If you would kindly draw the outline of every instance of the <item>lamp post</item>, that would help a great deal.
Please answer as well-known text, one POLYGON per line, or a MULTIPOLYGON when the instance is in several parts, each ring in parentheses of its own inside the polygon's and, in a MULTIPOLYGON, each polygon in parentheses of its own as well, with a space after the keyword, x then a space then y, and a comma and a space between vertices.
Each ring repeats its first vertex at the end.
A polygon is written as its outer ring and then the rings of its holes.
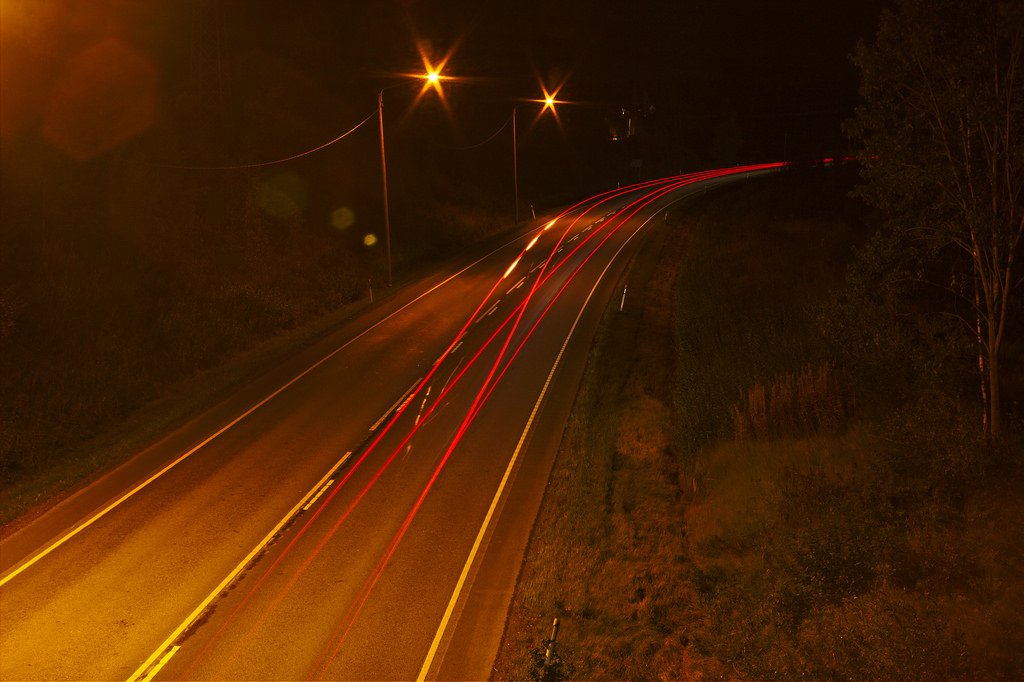
POLYGON ((384 128, 383 109, 383 94, 384 88, 378 94, 378 109, 380 140, 380 145, 384 212, 385 232, 385 240, 387 283, 388 288, 392 286, 392 270, 390 236, 389 208, 384 128))
MULTIPOLYGON (((519 220, 519 201, 518 178, 518 157, 517 130, 517 109, 518 105, 513 105, 512 118, 513 154, 514 198, 514 215, 515 225, 518 226, 519 220)), ((545 111, 550 109, 557 119, 557 114, 555 111, 555 104, 559 102, 555 98, 555 94, 550 94, 545 90, 543 100, 530 100, 541 103, 544 105, 538 117, 543 115, 545 111)))
MULTIPOLYGON (((398 83, 381 89, 378 93, 378 109, 380 148, 382 179, 382 191, 384 208, 385 242, 387 281, 387 286, 391 287, 393 283, 392 272, 389 208, 384 124, 383 97, 383 92, 390 89, 408 83, 398 83)), ((440 68, 436 69, 428 67, 427 72, 420 77, 436 89, 439 88, 439 82, 442 78, 440 74, 440 68)))
POLYGON ((519 204, 518 181, 517 141, 517 136, 516 113, 517 108, 514 104, 512 114, 512 126, 513 148, 514 180, 514 226, 518 226, 519 220, 519 204))

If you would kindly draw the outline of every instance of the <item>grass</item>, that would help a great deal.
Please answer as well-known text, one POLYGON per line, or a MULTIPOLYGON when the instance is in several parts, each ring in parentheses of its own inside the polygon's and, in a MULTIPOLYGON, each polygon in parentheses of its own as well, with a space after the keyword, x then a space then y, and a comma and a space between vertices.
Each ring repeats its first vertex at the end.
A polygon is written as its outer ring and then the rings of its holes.
MULTIPOLYGON (((252 209, 231 214, 232 202, 223 200, 224 223, 195 212, 179 198, 177 208, 137 215, 117 211, 117 219, 72 226, 46 222, 31 229, 16 220, 4 224, 0 265, 0 525, 17 518, 34 505, 68 490, 97 472, 115 465, 221 398, 286 352, 322 334, 366 303, 369 282, 380 292, 383 264, 345 232, 304 223, 297 217, 282 221, 252 209), (132 219, 146 227, 131 230, 117 222, 132 219)), ((449 255, 501 232, 509 223, 495 213, 449 206, 442 214, 449 255)), ((401 277, 420 271, 432 241, 425 237, 402 253, 401 277)), ((157 200, 147 194, 133 211, 141 213, 157 200)))
POLYGON ((685 250, 683 242, 666 240, 667 233, 657 233, 646 242, 629 275, 628 287, 638 303, 621 313, 612 305, 599 331, 597 347, 587 370, 531 541, 530 558, 524 564, 499 663, 498 678, 528 679, 537 672, 529 650, 544 641, 552 616, 562 618, 559 650, 572 677, 647 678, 675 652, 685 651, 685 640, 666 641, 666 636, 679 632, 693 604, 676 569, 685 558, 684 536, 665 537, 662 527, 681 521, 679 474, 672 452, 671 402, 673 354, 671 348, 657 341, 652 329, 671 335, 671 293, 674 279, 670 263, 685 250), (664 260, 653 257, 666 248, 664 260))
POLYGON ((216 366, 161 388, 163 395, 130 412, 124 419, 88 439, 66 446, 45 461, 38 461, 34 468, 8 480, 0 490, 0 525, 10 522, 37 504, 43 503, 86 480, 95 473, 116 465, 132 454, 141 450, 165 434, 239 388, 242 384, 290 354, 320 338, 347 318, 365 307, 366 301, 348 305, 288 332, 274 335, 216 366))
POLYGON ((982 438, 966 371, 960 385, 948 380, 960 370, 907 372, 896 392, 876 378, 900 357, 851 357, 834 335, 835 300, 848 285, 843 272, 869 231, 870 216, 844 197, 851 179, 838 172, 777 176, 727 189, 674 211, 671 229, 651 236, 630 274, 629 291, 642 291, 643 308, 623 314, 609 310, 569 424, 520 576, 495 677, 522 680, 538 674, 529 650, 543 641, 552 616, 562 619, 559 641, 565 675, 582 679, 938 679, 1016 679, 1023 675, 1021 596, 1024 589, 1021 442, 1019 427, 997 444, 982 438))

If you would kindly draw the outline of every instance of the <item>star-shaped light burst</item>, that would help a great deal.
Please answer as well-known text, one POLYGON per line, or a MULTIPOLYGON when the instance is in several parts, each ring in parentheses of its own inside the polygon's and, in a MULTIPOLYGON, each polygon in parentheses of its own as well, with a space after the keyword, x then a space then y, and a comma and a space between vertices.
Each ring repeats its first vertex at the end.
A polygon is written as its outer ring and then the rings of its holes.
POLYGON ((546 112, 550 111, 561 130, 562 124, 557 109, 557 105, 568 103, 564 100, 558 99, 558 94, 564 83, 549 91, 545 85, 541 84, 541 89, 544 96, 540 99, 528 100, 543 105, 531 124, 531 128, 541 119, 546 112))
POLYGON ((442 84, 445 81, 455 80, 443 72, 455 49, 450 50, 436 63, 432 61, 426 50, 425 44, 421 41, 416 44, 423 66, 423 72, 418 74, 409 74, 422 80, 423 84, 412 105, 413 109, 431 88, 438 96, 446 111, 450 111, 442 84))

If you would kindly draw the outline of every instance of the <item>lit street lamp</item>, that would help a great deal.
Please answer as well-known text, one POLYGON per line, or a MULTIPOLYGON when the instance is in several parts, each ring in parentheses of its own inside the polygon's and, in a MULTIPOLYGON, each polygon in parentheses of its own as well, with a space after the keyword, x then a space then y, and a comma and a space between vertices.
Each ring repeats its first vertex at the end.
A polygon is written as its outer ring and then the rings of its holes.
MULTIPOLYGON (((385 231, 385 244, 387 279, 387 286, 391 287, 393 283, 392 272, 389 208, 384 125, 383 100, 383 92, 393 88, 408 84, 408 82, 402 82, 383 88, 378 93, 378 110, 381 162, 385 231)), ((440 93, 440 83, 442 79, 440 68, 435 69, 428 66, 427 72, 418 77, 426 81, 420 95, 429 87, 432 87, 440 93)))
POLYGON ((512 115, 513 156, 514 168, 514 226, 518 226, 519 220, 519 204, 518 181, 517 141, 517 136, 516 113, 517 108, 514 104, 512 115))
POLYGON ((380 140, 383 195, 385 230, 385 244, 386 260, 387 282, 388 287, 392 287, 392 269, 390 239, 390 232, 389 209, 385 146, 384 130, 383 107, 383 94, 384 88, 378 94, 378 109, 380 140))
MULTIPOLYGON (((514 104, 512 114, 513 159, 514 171, 514 200, 515 204, 514 211, 514 217, 515 225, 519 224, 519 201, 518 178, 518 154, 517 133, 516 114, 518 106, 514 104)), ((557 94, 557 90, 553 93, 549 93, 544 88, 544 98, 540 100, 529 100, 532 102, 542 103, 544 105, 538 115, 538 119, 543 115, 545 111, 550 110, 557 120, 557 113, 555 109, 555 105, 562 102, 555 99, 557 94)))

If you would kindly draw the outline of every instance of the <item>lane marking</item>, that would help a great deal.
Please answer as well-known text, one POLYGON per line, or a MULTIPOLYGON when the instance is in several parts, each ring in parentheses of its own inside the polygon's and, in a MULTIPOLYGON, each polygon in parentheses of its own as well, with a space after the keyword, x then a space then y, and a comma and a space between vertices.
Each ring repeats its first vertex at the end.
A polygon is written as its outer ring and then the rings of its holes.
POLYGON ((461 366, 465 358, 460 358, 457 364, 452 370, 442 386, 440 393, 439 392, 440 397, 444 397, 446 394, 448 386, 454 376, 461 366))
POLYGON ((583 314, 586 310, 590 301, 604 277, 621 252, 637 233, 660 213, 660 210, 642 223, 620 246, 601 272, 583 303, 556 357, 519 439, 482 523, 439 625, 417 678, 417 682, 423 682, 432 664, 461 594, 475 559, 489 528, 490 523, 517 461, 524 443, 558 366, 583 314))
POLYGON ((173 646, 160 661, 149 673, 141 682, 149 682, 166 664, 170 659, 181 647, 179 646, 173 646))
POLYGON ((418 385, 422 378, 422 377, 416 380, 402 395, 392 406, 387 409, 384 413, 369 429, 371 432, 375 431, 392 412, 402 404, 418 385))
MULTIPOLYGON (((335 482, 333 478, 327 481, 320 489, 313 498, 302 507, 302 511, 308 511, 311 506, 317 501, 330 486, 335 482)), ((349 451, 342 459, 342 463, 350 457, 352 451, 349 451)))
POLYGON ((484 316, 484 317, 488 317, 494 313, 497 309, 499 304, 496 302, 491 308, 484 316))
POLYGON ((415 396, 411 394, 401 403, 399 407, 399 411, 404 411, 408 404, 412 401, 415 396))
POLYGON ((519 288, 525 283, 526 279, 526 274, 521 279, 506 292, 506 296, 510 294, 514 291, 519 288))
MULTIPOLYGON (((205 610, 276 536, 285 525, 296 515, 311 496, 324 485, 347 460, 353 453, 347 452, 281 519, 271 530, 227 575, 164 641, 128 679, 128 682, 150 679, 153 673, 146 677, 141 677, 154 663, 191 625, 197 621, 205 610)), ((174 652, 181 647, 173 647, 174 652)))
POLYGON ((288 388, 332 358, 344 349, 403 311, 488 258, 514 243, 531 235, 527 232, 508 241, 442 281, 353 337, 320 359, 195 446, 181 455, 96 513, 12 569, 0 579, 1 587, 86 529, 167 472, 233 427, 288 388))

